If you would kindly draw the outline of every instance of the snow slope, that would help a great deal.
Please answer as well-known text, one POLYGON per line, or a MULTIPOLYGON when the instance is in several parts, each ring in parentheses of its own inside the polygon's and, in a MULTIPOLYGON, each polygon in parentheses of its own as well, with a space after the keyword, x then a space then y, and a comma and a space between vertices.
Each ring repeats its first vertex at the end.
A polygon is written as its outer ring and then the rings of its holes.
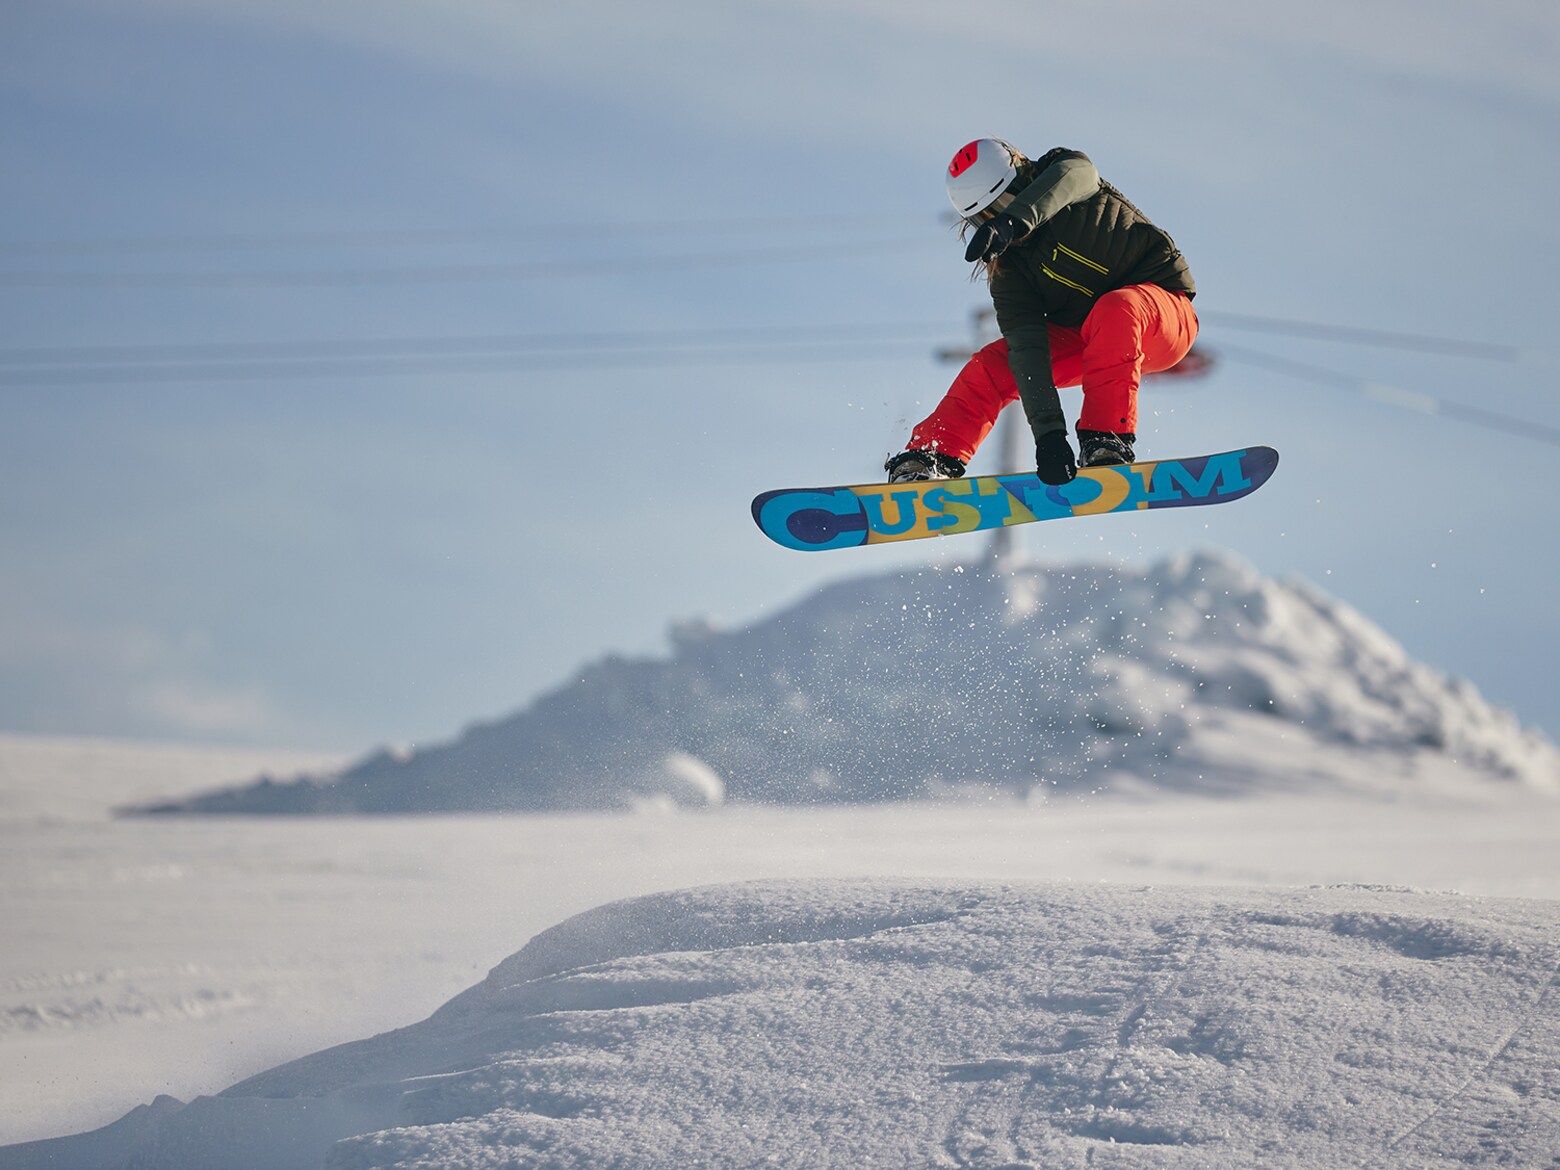
POLYGON ((234 749, 116 740, 27 735, 0 732, 0 824, 103 820, 117 807, 188 795, 215 785, 242 781, 262 771, 289 776, 341 766, 339 758, 325 753, 250 749, 234 749))
POLYGON ((295 1061, 186 1106, 166 1097, 98 1133, 0 1150, 3 1168, 231 1167, 430 1168, 944 1167, 1433 1167, 1552 1166, 1560 1143, 1560 1017, 1556 1010, 1557 904, 1354 886, 1272 890, 1051 883, 1009 885, 860 880, 740 883, 611 903, 544 932, 422 1023, 295 1061))
POLYGON ((1486 703, 1472 687, 1425 668, 1358 612, 1302 583, 1275 581, 1226 556, 1182 555, 1142 569, 1099 566, 917 569, 838 583, 770 619, 731 633, 691 623, 674 630, 674 653, 665 660, 606 659, 510 719, 470 729, 456 741, 405 755, 380 753, 332 778, 258 784, 158 806, 174 812, 387 812, 620 808, 649 800, 701 806, 727 799, 781 803, 880 801, 923 797, 972 782, 1017 791, 1095 787, 1104 768, 1168 789, 1207 789, 1209 733, 1245 735, 1282 744, 1263 773, 1263 784, 1310 788, 1347 779, 1315 767, 1320 752, 1375 753, 1384 772, 1411 782, 1423 765, 1452 764, 1474 776, 1560 793, 1560 753, 1548 740, 1486 703))
MULTIPOLYGON (((1495 785, 1437 793, 1416 782, 1411 793, 1286 793, 1233 800, 1159 792, 1128 798, 1083 794, 1036 803, 999 798, 953 802, 797 807, 736 806, 667 815, 605 814, 342 818, 108 818, 0 823, 0 1145, 93 1130, 164 1093, 187 1101, 309 1052, 416 1021, 478 979, 521 940, 608 901, 692 886, 748 880, 889 877, 938 882, 1051 881, 1291 886, 1314 883, 1393 883, 1497 897, 1560 898, 1560 815, 1551 797, 1495 785)), ((1252 754, 1208 762, 1250 777, 1261 764, 1252 754)))

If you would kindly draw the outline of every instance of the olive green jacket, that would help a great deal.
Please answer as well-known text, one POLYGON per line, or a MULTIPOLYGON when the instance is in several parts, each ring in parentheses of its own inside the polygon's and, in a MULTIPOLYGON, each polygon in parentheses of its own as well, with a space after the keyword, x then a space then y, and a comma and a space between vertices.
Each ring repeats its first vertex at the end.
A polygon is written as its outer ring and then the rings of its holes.
POLYGON ((1196 289, 1186 261, 1169 235, 1156 226, 1115 188, 1101 179, 1091 161, 1083 153, 1057 147, 1030 165, 1034 179, 1000 210, 1018 220, 1020 236, 989 268, 990 289, 1000 331, 1008 344, 1009 362, 1034 436, 1067 427, 1052 372, 1047 323, 1079 327, 1102 294, 1135 284, 1153 284, 1192 296, 1196 289))

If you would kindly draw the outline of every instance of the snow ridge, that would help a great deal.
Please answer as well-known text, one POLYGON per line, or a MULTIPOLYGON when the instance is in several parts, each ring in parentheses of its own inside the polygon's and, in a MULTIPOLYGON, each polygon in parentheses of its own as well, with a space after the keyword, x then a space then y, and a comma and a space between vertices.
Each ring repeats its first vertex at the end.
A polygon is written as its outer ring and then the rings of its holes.
POLYGON ((1097 787, 1107 770, 1156 786, 1226 791, 1256 782, 1211 760, 1209 733, 1274 743, 1291 770, 1270 769, 1271 782, 1310 785, 1338 778, 1318 754, 1338 750, 1409 777, 1423 760, 1560 794, 1560 751, 1462 683, 1422 666, 1365 617, 1304 583, 1273 581, 1228 556, 1183 554, 1139 570, 1102 566, 918 569, 836 583, 776 616, 731 633, 690 622, 676 627, 669 659, 607 658, 510 719, 470 728, 456 741, 406 755, 378 754, 334 777, 252 785, 156 808, 176 812, 378 812, 631 807, 644 801, 697 806, 726 799, 783 803, 880 801, 935 796, 953 787, 979 784, 1021 793, 1097 787))
POLYGON ((423 1023, 295 1061, 186 1106, 165 1098, 96 1133, 0 1151, 6 1170, 66 1164, 92 1170, 155 1164, 170 1170, 209 1166, 375 1170, 532 1166, 571 1170, 608 1166, 954 1167, 1238 1166, 1315 1167, 1547 1165, 1560 1144, 1560 1016, 1554 1012, 1556 903, 1355 887, 1272 890, 1059 884, 961 885, 875 879, 850 881, 753 882, 660 894, 602 906, 545 932, 423 1023))

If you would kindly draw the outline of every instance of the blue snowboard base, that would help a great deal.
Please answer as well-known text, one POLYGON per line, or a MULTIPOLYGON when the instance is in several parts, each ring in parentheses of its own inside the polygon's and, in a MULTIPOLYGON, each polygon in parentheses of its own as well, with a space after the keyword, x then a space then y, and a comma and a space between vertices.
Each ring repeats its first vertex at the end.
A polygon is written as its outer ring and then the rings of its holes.
POLYGON ((760 529, 776 543, 797 550, 816 551, 989 530, 1017 524, 1098 514, 1225 503, 1252 493, 1270 478, 1278 463, 1278 452, 1270 447, 1258 446, 1213 455, 1081 469, 1075 481, 1058 487, 1042 483, 1034 472, 909 483, 782 489, 762 493, 752 501, 752 514, 760 529))

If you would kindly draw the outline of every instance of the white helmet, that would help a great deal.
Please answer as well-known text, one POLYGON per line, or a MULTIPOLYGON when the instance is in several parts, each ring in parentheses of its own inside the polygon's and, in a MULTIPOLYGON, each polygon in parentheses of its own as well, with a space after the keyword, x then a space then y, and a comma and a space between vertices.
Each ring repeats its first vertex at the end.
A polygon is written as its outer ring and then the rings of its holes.
POLYGON ((948 168, 946 181, 949 197, 959 215, 967 219, 974 217, 994 203, 1018 177, 1017 163, 1023 156, 1007 142, 994 138, 981 138, 967 144, 955 154, 948 168))

